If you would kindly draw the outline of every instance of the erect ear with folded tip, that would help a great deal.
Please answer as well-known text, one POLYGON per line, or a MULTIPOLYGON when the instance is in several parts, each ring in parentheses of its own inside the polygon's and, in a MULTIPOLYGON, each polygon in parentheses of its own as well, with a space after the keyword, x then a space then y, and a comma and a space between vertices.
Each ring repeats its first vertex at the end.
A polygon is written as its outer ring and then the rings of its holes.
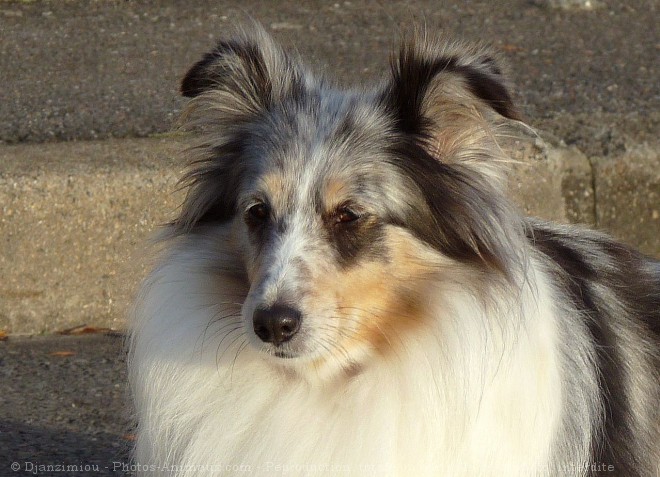
POLYGON ((386 94, 391 106, 399 116, 401 128, 408 132, 413 132, 435 120, 433 115, 438 113, 449 104, 466 108, 476 108, 482 111, 489 109, 505 118, 519 120, 520 115, 507 88, 506 82, 494 53, 484 48, 466 47, 459 44, 449 44, 444 46, 415 37, 412 41, 403 44, 398 54, 393 57, 391 63, 392 75, 386 94))
POLYGON ((520 119, 500 69, 490 50, 453 44, 443 45, 420 38, 404 45, 391 62, 392 71, 390 80, 379 99, 393 119, 397 134, 391 150, 394 164, 411 179, 423 199, 411 213, 420 217, 412 223, 412 229, 430 244, 449 256, 474 263, 510 276, 509 266, 512 262, 512 237, 516 237, 515 217, 504 194, 506 179, 502 166, 509 160, 498 141, 506 119, 520 119))
POLYGON ((219 41, 215 49, 208 53, 199 61, 192 66, 181 82, 181 93, 187 97, 195 97, 207 91, 235 86, 239 87, 246 80, 255 93, 267 95, 270 88, 270 82, 266 65, 260 48, 256 43, 237 40, 219 41))
POLYGON ((301 84, 301 75, 297 66, 269 36, 261 28, 254 31, 240 35, 233 39, 220 41, 216 47, 191 67, 181 82, 181 92, 183 96, 194 98, 206 93, 218 93, 230 103, 233 110, 238 113, 263 111, 301 84))

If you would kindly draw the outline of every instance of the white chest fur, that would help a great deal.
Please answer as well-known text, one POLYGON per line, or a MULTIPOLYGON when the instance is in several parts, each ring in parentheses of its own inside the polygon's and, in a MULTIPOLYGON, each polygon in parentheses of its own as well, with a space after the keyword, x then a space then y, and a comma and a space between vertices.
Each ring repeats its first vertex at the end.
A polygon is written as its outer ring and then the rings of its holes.
MULTIPOLYGON (((483 308, 459 292, 451 302, 450 319, 438 320, 439 325, 425 333, 412 336, 389 358, 374 357, 354 378, 312 384, 295 374, 279 371, 248 347, 238 355, 217 343, 222 336, 205 336, 208 319, 200 305, 184 313, 181 300, 174 306, 164 305, 173 291, 155 286, 145 301, 143 318, 134 337, 131 371, 140 425, 135 461, 165 475, 217 475, 218 471, 238 475, 384 475, 519 476, 537 475, 552 466, 553 439, 562 423, 563 396, 554 309, 543 298, 543 290, 523 293, 521 311, 526 318, 516 329, 493 326, 483 308)), ((187 283, 194 287, 194 281, 167 279, 160 283, 187 283)), ((586 452, 586 448, 573 450, 576 461, 586 452)), ((500 315, 496 322, 506 323, 500 315)))

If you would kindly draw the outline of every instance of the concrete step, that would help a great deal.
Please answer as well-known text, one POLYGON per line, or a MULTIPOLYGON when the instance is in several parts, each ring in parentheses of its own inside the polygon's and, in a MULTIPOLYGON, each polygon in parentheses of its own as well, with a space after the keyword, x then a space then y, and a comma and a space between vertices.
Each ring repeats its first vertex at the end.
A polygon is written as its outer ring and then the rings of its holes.
POLYGON ((655 0, 593 3, 599 8, 585 9, 577 2, 503 0, 494 5, 483 1, 441 2, 434 0, 324 2, 309 0, 275 2, 216 0, 167 1, 159 2, 18 1, 0 0, 0 80, 3 84, 0 119, 0 328, 16 333, 43 333, 85 323, 121 328, 135 285, 148 267, 146 240, 158 223, 168 220, 182 196, 172 192, 180 168, 177 139, 152 137, 169 130, 184 101, 178 96, 178 82, 188 67, 237 24, 255 17, 282 44, 298 51, 305 60, 346 84, 367 83, 387 72, 388 54, 402 30, 423 22, 431 33, 491 43, 509 62, 515 97, 530 124, 556 138, 546 143, 525 142, 513 147, 513 154, 527 165, 515 167, 510 190, 526 211, 546 218, 593 224, 652 255, 660 256, 660 142, 660 86, 654 61, 658 53, 655 11, 655 0))
MULTIPOLYGON (((15 333, 40 333, 56 331, 84 324, 123 329, 127 309, 133 298, 137 284, 150 265, 148 240, 157 226, 172 218, 183 197, 182 192, 175 192, 177 179, 183 164, 179 158, 183 145, 179 139, 173 137, 4 146, 0 148, 0 329, 15 333)), ((554 145, 538 139, 509 144, 512 156, 522 162, 512 171, 510 191, 526 213, 552 220, 587 223, 601 225, 616 236, 652 255, 660 256, 660 225, 658 197, 660 193, 659 147, 641 146, 617 156, 590 160, 577 149, 554 145)))
POLYGON ((139 139, 9 146, 0 147, 0 277, 0 328, 15 333, 39 333, 64 329, 84 323, 119 328, 123 326, 126 307, 131 300, 135 284, 145 273, 146 240, 157 225, 164 222, 180 201, 180 197, 173 193, 177 175, 176 146, 171 140, 139 139))

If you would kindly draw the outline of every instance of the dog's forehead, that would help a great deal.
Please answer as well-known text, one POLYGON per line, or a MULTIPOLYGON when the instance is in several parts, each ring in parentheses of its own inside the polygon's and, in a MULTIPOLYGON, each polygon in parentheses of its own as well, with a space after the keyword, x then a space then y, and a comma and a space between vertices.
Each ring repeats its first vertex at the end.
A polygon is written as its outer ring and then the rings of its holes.
POLYGON ((257 186, 278 199, 283 205, 295 203, 302 200, 326 203, 340 201, 342 197, 355 192, 358 187, 364 189, 365 181, 376 180, 374 169, 387 146, 388 120, 373 99, 367 95, 332 90, 311 92, 306 96, 281 105, 273 111, 256 126, 253 146, 255 158, 259 165, 258 169, 257 186))
POLYGON ((300 161, 312 156, 311 153, 319 149, 336 150, 341 148, 358 147, 366 148, 376 146, 388 125, 383 109, 372 95, 361 93, 323 88, 308 90, 281 103, 271 109, 256 125, 258 139, 276 165, 283 167, 288 163, 277 163, 288 157, 295 161, 294 167, 300 166, 300 161))

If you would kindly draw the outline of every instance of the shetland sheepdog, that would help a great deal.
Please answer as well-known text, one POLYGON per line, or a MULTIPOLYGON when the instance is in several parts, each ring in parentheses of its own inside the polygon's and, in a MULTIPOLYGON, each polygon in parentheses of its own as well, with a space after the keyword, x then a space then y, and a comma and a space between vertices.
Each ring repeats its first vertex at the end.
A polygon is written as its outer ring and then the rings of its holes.
POLYGON ((431 39, 422 32, 403 42, 382 82, 369 89, 342 90, 314 75, 258 28, 221 42, 189 70, 180 89, 190 99, 181 123, 193 142, 188 151, 187 195, 176 218, 164 228, 162 258, 143 285, 132 323, 129 366, 138 424, 134 466, 138 473, 184 476, 228 475, 487 476, 588 475, 655 476, 660 464, 660 264, 597 232, 524 218, 506 197, 507 154, 500 142, 520 120, 496 54, 487 48, 431 39))

